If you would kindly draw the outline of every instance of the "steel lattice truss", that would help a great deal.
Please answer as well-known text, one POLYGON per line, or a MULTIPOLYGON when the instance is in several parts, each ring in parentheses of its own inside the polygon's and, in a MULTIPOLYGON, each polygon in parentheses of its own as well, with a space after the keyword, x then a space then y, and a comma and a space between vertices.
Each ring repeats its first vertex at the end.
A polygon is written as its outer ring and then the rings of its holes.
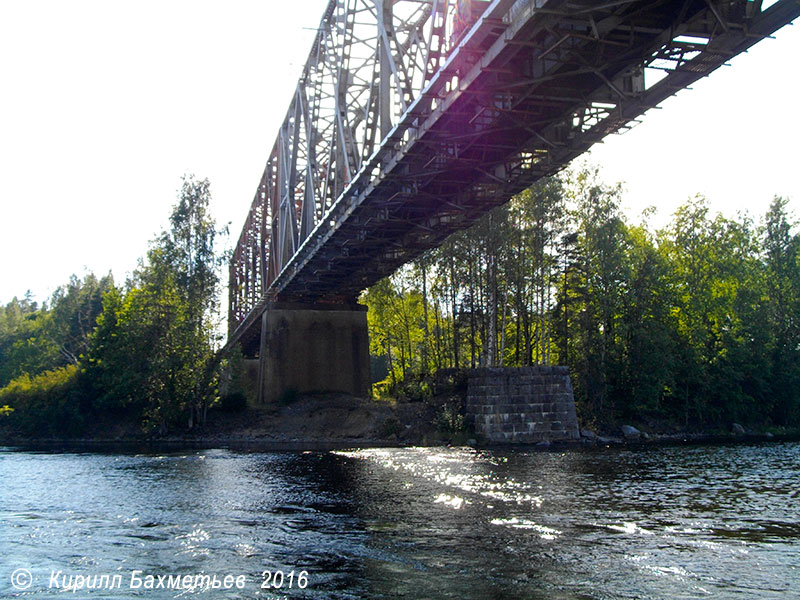
POLYGON ((628 128, 643 113, 800 15, 799 0, 780 0, 764 11, 760 0, 330 0, 262 177, 230 265, 229 343, 252 344, 267 301, 352 302, 362 290, 544 176, 555 173, 606 135, 628 128))

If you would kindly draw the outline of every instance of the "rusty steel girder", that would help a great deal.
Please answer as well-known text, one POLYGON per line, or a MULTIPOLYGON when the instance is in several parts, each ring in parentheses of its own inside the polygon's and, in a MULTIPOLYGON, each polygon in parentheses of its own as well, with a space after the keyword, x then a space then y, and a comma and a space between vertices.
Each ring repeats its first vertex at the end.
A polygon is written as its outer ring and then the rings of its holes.
POLYGON ((624 130, 644 113, 800 15, 799 0, 780 0, 764 10, 760 0, 330 0, 307 61, 263 173, 230 265, 228 343, 253 344, 266 302, 355 302, 358 293, 536 181, 557 171, 607 135, 624 130))

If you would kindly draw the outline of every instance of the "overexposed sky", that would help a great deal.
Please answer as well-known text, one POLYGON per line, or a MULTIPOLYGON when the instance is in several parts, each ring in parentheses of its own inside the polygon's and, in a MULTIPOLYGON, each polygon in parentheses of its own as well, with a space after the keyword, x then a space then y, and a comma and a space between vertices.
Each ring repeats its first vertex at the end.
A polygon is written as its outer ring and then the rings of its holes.
MULTIPOLYGON (((327 0, 229 0, 224 3, 201 0, 140 0, 136 3, 113 0, 0 0, 0 304, 31 290, 40 302, 73 274, 113 272, 121 282, 147 249, 147 243, 165 226, 184 172, 210 178, 214 200, 212 210, 219 223, 231 222, 231 239, 238 235, 327 0)), ((796 109, 800 91, 797 62, 800 57, 800 27, 787 27, 717 72, 645 115, 642 124, 594 149, 590 159, 601 166, 606 181, 626 181, 625 206, 634 218, 649 204, 660 208, 655 224, 665 221, 676 206, 695 193, 706 193, 715 208, 729 214, 743 208, 761 214, 774 194, 789 196, 800 214, 800 152, 794 145, 800 134, 796 109)))

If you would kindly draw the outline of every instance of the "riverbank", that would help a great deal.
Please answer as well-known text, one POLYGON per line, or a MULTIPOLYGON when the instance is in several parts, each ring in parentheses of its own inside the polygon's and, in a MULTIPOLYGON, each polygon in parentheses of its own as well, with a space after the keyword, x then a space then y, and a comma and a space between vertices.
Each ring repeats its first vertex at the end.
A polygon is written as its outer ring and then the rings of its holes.
POLYGON ((0 430, 0 445, 48 450, 65 449, 92 451, 164 451, 188 449, 228 448, 245 451, 320 451, 350 448, 367 448, 411 446, 467 445, 480 448, 491 447, 525 451, 576 448, 600 448, 622 446, 745 443, 800 440, 800 430, 786 430, 776 433, 735 428, 729 432, 644 431, 627 426, 599 434, 583 428, 579 440, 557 440, 531 445, 490 445, 468 431, 448 431, 441 428, 440 405, 420 401, 368 400, 341 394, 303 396, 291 403, 261 408, 250 407, 240 412, 210 411, 205 425, 190 431, 177 431, 162 435, 149 435, 141 431, 138 423, 120 418, 105 417, 92 422, 86 434, 79 437, 24 437, 0 430))
POLYGON ((436 415, 434 407, 422 402, 379 401, 357 398, 342 394, 322 394, 301 397, 292 402, 264 408, 248 407, 244 410, 233 412, 210 410, 205 425, 188 430, 157 435, 144 433, 136 420, 105 416, 91 421, 85 434, 77 437, 33 437, 16 435, 9 430, 0 430, 0 445, 43 448, 84 448, 94 450, 126 448, 207 448, 224 447, 251 450, 281 451, 324 450, 333 449, 406 445, 435 445, 447 443, 449 439, 438 434, 434 425, 436 415))

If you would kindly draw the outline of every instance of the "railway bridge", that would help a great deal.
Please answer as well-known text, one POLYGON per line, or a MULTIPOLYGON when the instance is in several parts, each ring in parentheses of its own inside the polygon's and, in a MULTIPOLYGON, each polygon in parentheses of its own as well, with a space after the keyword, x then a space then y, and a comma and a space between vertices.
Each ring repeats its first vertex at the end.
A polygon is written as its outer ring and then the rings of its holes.
POLYGON ((357 302, 359 293, 544 176, 552 175, 608 135, 625 130, 649 109, 711 72, 800 15, 800 0, 482 0, 330 0, 258 185, 230 264, 228 350, 238 343, 247 357, 257 358, 259 401, 272 402, 288 389, 341 391, 366 396, 370 385, 366 312, 357 302))

